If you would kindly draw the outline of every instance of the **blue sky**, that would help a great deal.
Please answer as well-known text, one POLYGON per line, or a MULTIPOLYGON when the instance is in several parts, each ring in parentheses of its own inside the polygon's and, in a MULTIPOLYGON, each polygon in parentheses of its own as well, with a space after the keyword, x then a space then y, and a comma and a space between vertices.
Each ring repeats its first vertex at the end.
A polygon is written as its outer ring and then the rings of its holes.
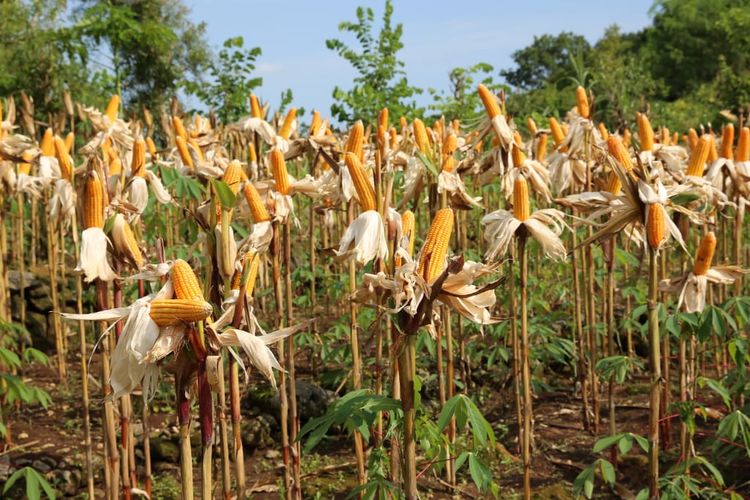
MULTIPOLYGON (((634 0, 627 2, 611 2, 591 0, 572 2, 550 0, 514 1, 471 0, 464 2, 394 0, 394 21, 404 23, 404 49, 400 52, 410 83, 423 88, 448 89, 448 72, 453 68, 486 62, 494 66, 496 71, 512 66, 511 53, 532 43, 534 35, 571 31, 583 35, 591 42, 595 42, 609 25, 618 24, 624 32, 639 30, 649 23, 648 11, 654 0, 634 0)), ((226 38, 240 35, 244 37, 246 47, 261 46, 263 53, 256 68, 265 81, 259 94, 276 106, 282 91, 287 88, 293 89, 295 105, 318 109, 327 115, 332 101, 331 92, 335 85, 348 89, 355 74, 347 62, 325 47, 326 38, 340 38, 349 43, 354 41, 338 31, 338 24, 344 20, 355 20, 356 5, 371 6, 374 11, 378 28, 385 0, 369 1, 318 0, 314 2, 299 0, 186 0, 195 21, 206 21, 209 43, 217 51, 226 38)))

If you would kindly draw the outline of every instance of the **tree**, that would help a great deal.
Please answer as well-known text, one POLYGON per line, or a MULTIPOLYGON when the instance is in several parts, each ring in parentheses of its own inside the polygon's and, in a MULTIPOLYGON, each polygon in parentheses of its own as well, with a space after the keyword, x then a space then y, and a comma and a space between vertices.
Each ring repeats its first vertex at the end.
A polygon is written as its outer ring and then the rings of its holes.
POLYGON ((544 35, 535 37, 531 45, 516 51, 512 54, 512 58, 515 63, 516 68, 503 70, 500 73, 510 85, 522 90, 529 90, 540 89, 551 83, 562 86, 566 86, 570 83, 567 79, 575 77, 574 58, 580 58, 585 64, 590 57, 591 47, 584 37, 570 32, 563 32, 557 35, 544 35))
POLYGON ((350 33, 355 36, 360 46, 359 50, 352 48, 339 39, 326 40, 327 48, 334 51, 350 63, 359 74, 354 80, 354 87, 348 91, 342 90, 339 86, 334 87, 333 96, 336 101, 331 108, 332 115, 343 123, 350 123, 358 119, 372 122, 382 108, 387 107, 393 117, 411 115, 416 109, 416 104, 407 100, 422 91, 409 85, 405 74, 403 61, 398 59, 397 54, 403 47, 401 39, 403 32, 403 24, 392 25, 393 5, 391 0, 387 0, 382 20, 383 24, 378 36, 373 33, 374 11, 370 8, 357 7, 356 22, 343 21, 339 26, 339 31, 350 33))
POLYGON ((220 119, 226 123, 237 120, 246 110, 248 97, 253 90, 262 84, 262 77, 252 77, 255 67, 255 62, 262 52, 258 46, 245 50, 243 36, 226 39, 218 55, 218 59, 211 62, 208 66, 210 81, 204 83, 188 82, 185 90, 193 94, 216 111, 220 119))
POLYGON ((495 70, 491 65, 482 62, 469 67, 459 67, 452 69, 449 75, 450 86, 448 93, 438 91, 434 89, 428 89, 433 98, 435 103, 428 108, 435 111, 440 115, 444 116, 448 119, 460 119, 462 123, 474 124, 484 117, 484 109, 476 89, 477 83, 482 83, 491 88, 497 87, 490 74, 495 70))
POLYGON ((75 29, 89 44, 92 50, 98 50, 110 59, 110 63, 102 65, 113 74, 115 85, 114 91, 122 93, 125 100, 133 104, 157 108, 166 103, 190 78, 200 81, 203 72, 210 61, 210 54, 205 37, 205 22, 195 25, 187 19, 189 11, 182 1, 168 0, 82 0, 75 29))

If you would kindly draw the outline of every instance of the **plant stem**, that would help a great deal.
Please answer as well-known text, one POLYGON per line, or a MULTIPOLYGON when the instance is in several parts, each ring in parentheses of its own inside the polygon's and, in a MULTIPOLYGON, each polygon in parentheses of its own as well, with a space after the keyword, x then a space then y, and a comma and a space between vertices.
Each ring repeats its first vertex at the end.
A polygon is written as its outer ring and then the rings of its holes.
POLYGON ((529 359, 530 352, 528 330, 527 288, 528 284, 528 255, 526 246, 527 236, 523 229, 518 240, 518 248, 520 272, 521 326, 520 344, 521 356, 521 371, 523 395, 523 430, 521 435, 522 439, 522 456, 524 475, 524 498, 528 500, 531 496, 531 456, 532 426, 533 414, 529 359))
POLYGON ((406 499, 413 500, 417 499, 416 462, 415 419, 415 394, 414 387, 416 348, 416 335, 407 335, 403 340, 398 362, 402 409, 403 413, 403 444, 402 448, 403 460, 403 492, 406 499))
POLYGON ((650 443, 649 458, 649 486, 650 498, 659 498, 658 486, 659 476, 659 416, 662 379, 661 374, 660 340, 657 303, 658 297, 658 269, 657 252, 649 246, 649 271, 648 294, 648 323, 650 364, 651 372, 650 404, 649 423, 649 439, 650 443))

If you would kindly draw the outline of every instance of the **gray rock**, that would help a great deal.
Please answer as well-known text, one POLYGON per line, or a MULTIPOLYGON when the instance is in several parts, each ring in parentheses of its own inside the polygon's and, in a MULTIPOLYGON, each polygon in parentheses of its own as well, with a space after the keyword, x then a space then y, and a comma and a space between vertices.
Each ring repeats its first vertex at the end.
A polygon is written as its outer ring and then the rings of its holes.
POLYGON ((254 417, 246 418, 241 421, 241 438, 244 446, 250 450, 261 449, 273 445, 274 441, 272 434, 272 424, 275 424, 271 416, 264 415, 254 417))
POLYGON ((46 474, 52 470, 52 467, 44 461, 40 460, 34 460, 32 463, 32 467, 38 472, 42 474, 46 474))
MULTIPOLYGON (((297 379, 296 384, 298 414, 302 425, 311 419, 321 416, 327 411, 328 407, 336 398, 335 394, 307 381, 297 379)), ((279 394, 267 389, 248 392, 243 400, 242 406, 248 410, 251 415, 260 415, 265 414, 273 416, 278 423, 280 411, 279 394)))

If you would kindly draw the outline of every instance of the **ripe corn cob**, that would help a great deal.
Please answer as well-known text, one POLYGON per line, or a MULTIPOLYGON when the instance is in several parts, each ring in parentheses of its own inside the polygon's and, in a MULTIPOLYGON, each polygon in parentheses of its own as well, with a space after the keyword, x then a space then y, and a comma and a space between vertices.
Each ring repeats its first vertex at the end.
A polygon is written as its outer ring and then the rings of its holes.
POLYGON ((671 139, 671 145, 677 145, 679 140, 679 136, 678 132, 673 132, 671 139))
POLYGON ((262 108, 257 97, 253 94, 251 94, 250 97, 251 112, 251 116, 255 118, 262 118, 263 116, 262 108))
MULTIPOLYGON (((622 167, 625 171, 630 172, 633 168, 633 163, 627 150, 618 137, 614 136, 610 136, 607 142, 609 152, 622 167)), ((611 172, 608 181, 606 189, 608 193, 619 194, 622 186, 619 176, 615 172, 611 172)))
POLYGON ((120 96, 116 94, 111 97, 111 98, 107 105, 105 113, 109 120, 113 123, 116 119, 118 114, 120 103, 120 96))
POLYGON ((187 262, 181 259, 177 259, 174 263, 171 272, 171 276, 176 298, 181 299, 204 300, 202 291, 197 277, 187 262))
POLYGON ((146 144, 143 138, 139 137, 134 141, 132 153, 131 174, 134 176, 145 177, 146 173, 146 159, 145 154, 146 148, 146 144))
POLYGON ((379 113, 378 118, 378 127, 382 127, 387 130, 389 126, 389 111, 387 107, 383 107, 379 113))
POLYGON ((110 176, 120 176, 122 172, 122 165, 121 161, 119 157, 113 156, 109 162, 108 169, 109 169, 108 174, 110 176))
POLYGON ((408 245, 406 249, 409 256, 413 255, 415 240, 415 217, 414 213, 410 210, 406 210, 402 215, 402 231, 403 235, 408 237, 408 245))
POLYGON ((623 135, 622 144, 627 148, 629 148, 631 144, 632 134, 629 129, 630 128, 625 128, 622 135, 623 135))
POLYGON ((397 149, 398 145, 398 135, 397 131, 395 127, 391 127, 389 130, 390 142, 390 148, 394 150, 397 149))
POLYGON ((442 171, 447 172, 452 172, 455 168, 455 158, 452 156, 446 156, 442 164, 441 169, 442 171))
POLYGON ((433 124, 432 128, 433 132, 435 138, 437 138, 436 140, 443 137, 444 133, 443 126, 441 120, 436 120, 433 124))
POLYGON ((65 140, 65 144, 66 150, 69 155, 72 153, 72 149, 74 145, 75 139, 75 135, 73 132, 69 132, 66 136, 65 140))
POLYGON ((315 136, 322 123, 321 115, 317 110, 313 110, 313 114, 309 128, 309 136, 315 136))
POLYGON ((176 145, 181 159, 183 163, 190 171, 194 171, 194 163, 190 152, 187 145, 186 141, 184 137, 178 134, 175 139, 176 145))
POLYGON ((686 174, 689 176, 702 177, 711 146, 711 137, 708 135, 704 135, 698 142, 695 148, 691 152, 686 174))
POLYGON ((242 171, 242 166, 238 160, 232 160, 228 165, 224 172, 222 177, 222 181, 226 183, 230 188, 235 195, 239 191, 242 171))
POLYGON ((178 325, 185 322, 189 322, 202 321, 212 314, 212 306, 203 300, 195 299, 155 299, 150 304, 150 317, 158 326, 163 327, 173 325, 178 325))
POLYGON ((530 207, 528 185, 526 179, 522 176, 518 176, 514 182, 513 191, 513 214, 516 219, 522 222, 527 220, 530 215, 530 207))
POLYGON ((413 131, 415 143, 420 152, 425 154, 429 151, 430 143, 428 135, 423 122, 418 118, 413 121, 413 131))
POLYGON ((269 154, 271 167, 276 186, 276 191, 283 195, 287 195, 290 188, 287 169, 283 153, 277 149, 272 149, 269 154))
POLYGON ((576 104, 578 113, 581 117, 585 118, 589 118, 590 112, 588 100, 586 90, 581 86, 576 87, 576 104))
POLYGON ((196 139, 194 137, 190 137, 187 139, 187 143, 192 147, 195 152, 197 157, 198 157, 199 161, 205 161, 205 158, 202 150, 196 139))
POLYGON ((729 159, 733 159, 733 148, 732 148, 734 140, 734 128, 733 124, 729 123, 724 126, 722 133, 721 150, 720 154, 721 158, 729 159))
POLYGON ((558 148, 563 152, 567 151, 567 147, 561 146, 565 138, 565 133, 560 125, 558 121, 555 117, 549 117, 549 124, 550 128, 556 148, 558 148))
POLYGON ((666 238, 666 222, 664 219, 664 213, 663 206, 659 203, 654 203, 649 206, 649 216, 646 227, 647 241, 651 248, 657 251, 666 238))
POLYGON ((454 133, 450 133, 445 139, 443 143, 442 150, 443 155, 453 155, 457 147, 457 138, 454 133))
POLYGON ((47 128, 44 133, 44 134, 40 143, 41 155, 43 156, 52 157, 55 155, 54 136, 52 128, 47 128))
POLYGON ((641 143, 641 151, 652 151, 654 146, 654 133, 649 118, 644 114, 639 114, 637 117, 639 138, 641 143))
POLYGON ((87 177, 84 188, 84 228, 86 229, 95 227, 104 228, 104 197, 102 184, 96 172, 92 170, 87 177))
POLYGON ((529 131, 529 132, 532 137, 536 135, 538 131, 537 125, 532 117, 528 117, 527 120, 527 127, 529 131))
POLYGON ((519 167, 523 164, 526 159, 526 156, 522 149, 520 145, 514 144, 512 151, 512 157, 513 163, 515 167, 519 167))
POLYGON ((62 178, 71 181, 73 176, 73 167, 70 156, 67 151, 64 140, 58 136, 55 136, 54 141, 55 155, 57 158, 62 178))
POLYGON ((691 151, 695 149, 698 144, 699 140, 699 136, 694 128, 690 128, 688 132, 688 144, 689 148, 691 151))
POLYGON ((173 116, 172 120, 173 122, 173 126, 175 134, 175 137, 181 137, 187 141, 188 135, 186 129, 181 118, 177 116, 173 116))
POLYGON ((127 247, 127 248, 118 249, 119 251, 128 255, 136 265, 137 268, 141 268, 144 262, 144 258, 134 234, 129 224, 123 223, 123 230, 127 247))
POLYGON ((362 160, 364 144, 364 127, 362 121, 358 120, 351 128, 345 147, 345 152, 355 153, 359 159, 362 160))
POLYGON ((745 162, 750 161, 750 128, 744 126, 741 130, 740 135, 735 153, 736 161, 741 162, 745 162))
POLYGON ((543 132, 539 134, 535 154, 535 159, 540 162, 543 162, 545 158, 547 150, 548 135, 543 132))
POLYGON ((708 271, 711 265, 715 250, 717 241, 714 232, 710 230, 703 238, 700 243, 696 256, 693 269, 693 274, 697 276, 705 275, 708 271))
POLYGON ((288 140, 290 136, 292 131, 292 127, 296 116, 296 108, 290 108, 285 118, 281 128, 279 132, 279 136, 283 138, 288 140))
POLYGON ((711 133, 712 134, 707 134, 709 141, 709 149, 707 159, 708 162, 711 163, 715 162, 718 158, 718 153, 715 136, 711 133))
POLYGON ((246 286, 246 294, 249 298, 252 296, 257 279, 259 269, 260 259, 260 255, 253 252, 245 258, 245 265, 249 265, 250 269, 248 274, 248 278, 246 286))
POLYGON ((600 122, 597 127, 598 127, 599 132, 602 137, 603 140, 607 140, 609 138, 609 134, 604 123, 600 122))
POLYGON ((33 159, 33 155, 30 151, 26 151, 22 153, 22 159, 25 161, 18 163, 18 173, 28 175, 30 174, 31 166, 31 162, 33 159))
POLYGON ((362 164, 357 156, 352 153, 345 153, 345 161, 357 193, 363 211, 377 210, 377 206, 374 188, 362 164))
POLYGON ((146 142, 147 149, 153 160, 156 157, 157 153, 157 149, 155 144, 152 138, 150 137, 146 137, 145 143, 146 142))
POLYGON ((261 197, 254 185, 247 181, 244 186, 244 194, 252 215, 252 217, 255 223, 259 223, 269 221, 271 218, 261 197))
POLYGON ((669 129, 665 127, 661 127, 659 137, 660 142, 662 145, 669 146, 670 144, 670 133, 669 129))
POLYGON ((429 231, 420 256, 418 270, 418 274, 430 283, 441 274, 445 266, 445 260, 451 237, 454 222, 453 211, 451 208, 445 208, 437 211, 429 231))
POLYGON ((501 111, 496 97, 487 87, 480 83, 478 87, 478 92, 481 99, 483 103, 489 118, 492 119, 501 114, 501 111))
POLYGON ((251 141, 248 146, 248 161, 252 163, 254 162, 257 163, 257 155, 255 147, 253 143, 251 141))

